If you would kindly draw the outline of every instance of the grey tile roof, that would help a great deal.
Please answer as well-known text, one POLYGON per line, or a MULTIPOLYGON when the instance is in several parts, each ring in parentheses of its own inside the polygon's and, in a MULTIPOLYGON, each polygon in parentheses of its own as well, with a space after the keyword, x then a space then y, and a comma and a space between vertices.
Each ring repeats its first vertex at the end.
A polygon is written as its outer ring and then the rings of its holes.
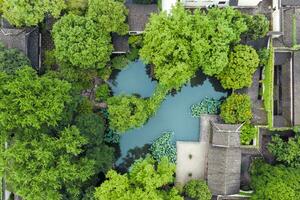
POLYGON ((156 4, 151 4, 147 5, 143 4, 134 4, 130 3, 126 5, 129 11, 128 16, 129 31, 135 31, 140 32, 144 31, 145 27, 146 24, 148 23, 151 13, 156 13, 158 12, 158 8, 156 4))
POLYGON ((293 86, 294 92, 293 90, 294 94, 294 125, 300 125, 300 51, 296 51, 295 53, 294 51, 294 80, 294 88, 293 86))
POLYGON ((241 165, 240 133, 241 124, 232 125, 226 124, 212 123, 212 144, 209 148, 208 153, 208 166, 207 177, 208 185, 214 196, 215 195, 226 195, 235 194, 239 192, 240 187, 241 165))
POLYGON ((112 35, 112 40, 114 49, 113 53, 116 52, 121 53, 119 52, 123 52, 126 53, 130 51, 128 40, 128 36, 126 35, 127 36, 122 36, 115 34, 112 35))
POLYGON ((281 5, 284 6, 300 6, 300 1, 298 0, 281 0, 281 5))
POLYGON ((38 28, 27 28, 23 29, 9 28, 1 28, 0 33, 0 41, 8 48, 13 48, 21 50, 30 60, 33 67, 38 68, 39 66, 39 33, 38 28))
POLYGON ((233 125, 229 124, 224 124, 212 123, 213 130, 213 134, 212 145, 215 146, 234 147, 240 147, 240 130, 242 126, 241 124, 237 124, 233 125))

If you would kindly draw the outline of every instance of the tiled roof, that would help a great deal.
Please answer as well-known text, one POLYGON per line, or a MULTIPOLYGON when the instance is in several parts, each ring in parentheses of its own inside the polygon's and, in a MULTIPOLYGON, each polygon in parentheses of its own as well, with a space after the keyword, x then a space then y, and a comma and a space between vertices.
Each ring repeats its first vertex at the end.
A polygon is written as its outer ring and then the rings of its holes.
POLYGON ((126 53, 130 51, 128 41, 128 36, 122 36, 115 34, 113 34, 112 37, 112 39, 114 50, 113 52, 122 52, 126 53))
POLYGON ((300 0, 281 0, 282 7, 283 6, 300 6, 300 0))

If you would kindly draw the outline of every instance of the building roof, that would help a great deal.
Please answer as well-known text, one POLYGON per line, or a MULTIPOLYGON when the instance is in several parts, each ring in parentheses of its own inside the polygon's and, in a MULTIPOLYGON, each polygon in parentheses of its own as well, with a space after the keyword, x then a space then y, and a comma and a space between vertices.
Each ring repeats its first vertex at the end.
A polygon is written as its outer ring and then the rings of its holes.
POLYGON ((208 173, 207 175, 208 185, 210 189, 214 195, 227 195, 239 193, 240 185, 241 161, 240 136, 240 130, 242 126, 241 124, 229 125, 231 124, 224 124, 212 123, 212 144, 208 151, 208 173))
POLYGON ((158 12, 158 8, 156 4, 147 4, 149 5, 143 4, 134 4, 130 3, 126 5, 129 11, 128 16, 129 32, 143 32, 147 23, 148 23, 151 13, 156 13, 158 12))
POLYGON ((226 124, 212 123, 213 131, 212 145, 214 146, 233 147, 240 147, 240 130, 242 126, 241 124, 234 124, 236 125, 226 124))
POLYGON ((113 53, 126 53, 130 51, 128 40, 128 36, 126 35, 127 36, 122 36, 115 34, 113 34, 112 37, 112 41, 114 49, 113 53))
POLYGON ((215 195, 226 195, 235 194, 239 193, 240 187, 241 160, 241 148, 232 148, 214 147, 210 147, 208 153, 208 176, 207 174, 208 185, 214 196, 215 195))
POLYGON ((281 5, 284 6, 300 6, 300 1, 298 0, 281 0, 281 5))
POLYGON ((22 29, 14 28, 10 26, 5 21, 1 23, 3 25, 0 31, 0 41, 8 48, 13 48, 18 49, 24 53, 30 60, 33 67, 38 68, 39 68, 39 33, 38 28, 26 28, 22 29))
POLYGON ((294 106, 294 114, 293 112, 294 118, 294 125, 300 125, 300 51, 295 51, 294 54, 293 58, 294 58, 294 73, 293 82, 294 85, 293 90, 294 96, 293 100, 294 106))

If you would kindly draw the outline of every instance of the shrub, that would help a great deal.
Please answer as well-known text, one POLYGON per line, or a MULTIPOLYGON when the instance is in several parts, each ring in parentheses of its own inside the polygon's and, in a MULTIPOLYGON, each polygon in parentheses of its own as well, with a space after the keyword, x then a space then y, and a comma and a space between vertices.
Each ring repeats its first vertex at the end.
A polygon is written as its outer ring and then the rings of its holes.
POLYGON ((289 140, 285 141, 282 139, 277 135, 272 137, 272 141, 270 142, 268 146, 268 150, 275 156, 277 161, 284 163, 286 166, 293 167, 300 167, 300 136, 298 132, 294 138, 289 138, 289 140))
POLYGON ((135 128, 137 128, 141 126, 146 122, 150 115, 147 109, 147 101, 143 99, 139 98, 135 96, 115 96, 110 98, 109 98, 107 102, 108 104, 109 120, 110 128, 115 131, 119 133, 121 133, 125 132, 130 129, 135 128))
POLYGON ((253 16, 249 15, 246 16, 246 21, 248 28, 247 34, 249 35, 251 39, 255 40, 265 37, 269 30, 269 22, 265 15, 259 14, 253 16))
POLYGON ((233 124, 237 123, 250 122, 253 116, 251 110, 251 101, 249 96, 244 94, 245 95, 239 94, 233 94, 227 98, 221 106, 221 113, 220 115, 225 122, 226 123, 233 124))
POLYGON ((96 100, 99 101, 106 101, 111 95, 111 91, 108 85, 107 84, 103 84, 99 86, 96 91, 96 100))
POLYGON ((112 73, 112 68, 106 66, 105 68, 100 69, 98 74, 99 76, 102 80, 107 81, 110 77, 112 73))
POLYGON ((216 99, 212 98, 205 97, 200 103, 192 105, 191 108, 192 116, 195 117, 200 117, 201 114, 219 114, 221 103, 221 101, 216 99))
POLYGON ((259 64, 259 59, 258 54, 257 54, 255 49, 249 46, 245 45, 238 45, 234 47, 234 51, 230 53, 229 60, 229 64, 224 69, 217 77, 220 81, 224 89, 240 89, 246 87, 250 87, 252 83, 252 78, 253 74, 256 70, 259 64))
POLYGON ((111 60, 112 66, 112 68, 121 70, 127 66, 129 62, 128 58, 126 56, 122 55, 121 56, 117 56, 115 57, 111 60))
POLYGON ((142 46, 143 39, 142 35, 133 35, 129 37, 128 42, 131 47, 136 48, 141 48, 142 46))
POLYGON ((250 124, 246 124, 244 125, 243 126, 241 132, 240 138, 241 144, 245 145, 249 145, 251 142, 255 137, 257 135, 258 129, 254 126, 250 124))
POLYGON ((84 14, 88 6, 88 0, 68 0, 66 1, 67 9, 68 11, 73 13, 76 14, 80 15, 84 14))
POLYGON ((139 49, 137 48, 132 48, 128 54, 127 55, 127 59, 131 61, 135 61, 136 60, 139 58, 139 49))
POLYGON ((3 44, 1 42, 0 45, 0 71, 3 71, 8 74, 15 74, 16 71, 21 68, 25 66, 29 65, 30 61, 29 60, 23 53, 16 49, 11 49, 5 48, 3 44))
POLYGON ((121 136, 117 133, 114 131, 110 129, 109 129, 105 132, 104 137, 104 141, 111 144, 118 144, 120 141, 121 136))
POLYGON ((189 183, 188 181, 184 187, 184 193, 189 197, 198 200, 211 200, 212 196, 212 195, 207 185, 204 181, 200 180, 190 180, 189 183))
POLYGON ((176 148, 174 144, 172 142, 173 132, 165 132, 165 133, 155 140, 151 146, 150 150, 153 157, 155 159, 158 161, 160 161, 163 157, 167 157, 168 158, 170 162, 175 163, 176 161, 176 148))

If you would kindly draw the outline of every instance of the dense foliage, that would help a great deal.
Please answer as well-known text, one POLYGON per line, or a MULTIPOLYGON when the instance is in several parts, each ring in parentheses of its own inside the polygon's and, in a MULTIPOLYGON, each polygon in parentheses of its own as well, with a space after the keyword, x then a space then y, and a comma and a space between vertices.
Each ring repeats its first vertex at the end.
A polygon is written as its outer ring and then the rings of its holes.
POLYGON ((0 45, 0 71, 2 71, 6 73, 7 74, 13 74, 17 71, 16 70, 29 65, 30 61, 29 60, 23 53, 16 49, 11 49, 5 48, 3 44, 1 42, 0 45))
POLYGON ((147 101, 143 99, 133 96, 115 96, 110 98, 109 98, 107 102, 108 104, 108 108, 110 123, 110 128, 111 128, 116 131, 121 133, 124 132, 129 129, 134 128, 140 127, 142 125, 146 122, 149 116, 147 105, 147 101))
POLYGON ((89 0, 87 15, 87 17, 96 22, 97 26, 101 30, 105 30, 108 32, 115 32, 121 35, 127 34, 128 30, 128 25, 124 22, 126 22, 126 17, 128 12, 123 2, 114 0, 89 0))
POLYGON ((200 115, 205 114, 219 114, 220 110, 221 102, 221 100, 217 100, 213 98, 211 98, 205 97, 200 103, 192 105, 191 108, 191 112, 193 117, 200 117, 200 115))
POLYGON ((65 103, 70 100, 69 92, 70 88, 70 84, 64 81, 50 78, 46 76, 38 77, 37 72, 30 67, 24 67, 16 72, 16 74, 11 76, 0 72, 0 96, 2 97, 0 100, 0 126, 2 130, 10 131, 16 129, 22 129, 28 127, 39 129, 44 125, 52 126, 57 124, 57 123, 61 118, 65 103))
POLYGON ((238 94, 233 94, 230 96, 222 103, 221 108, 221 115, 220 113, 221 118, 225 121, 225 123, 233 124, 238 123, 248 122, 252 119, 251 102, 250 98, 248 95, 238 94))
POLYGON ((241 144, 244 145, 249 145, 254 138, 256 137, 258 130, 255 126, 252 125, 247 123, 248 124, 244 124, 241 130, 240 139, 241 144))
POLYGON ((109 171, 106 176, 108 180, 105 181, 101 186, 96 189, 95 196, 96 200, 141 200, 139 199, 148 200, 182 200, 183 198, 179 196, 178 191, 174 187, 170 189, 163 189, 162 187, 173 183, 174 179, 173 177, 175 170, 175 165, 170 163, 167 158, 163 158, 158 164, 152 157, 147 156, 144 160, 139 160, 134 163, 131 167, 129 173, 122 175, 113 170, 109 171))
POLYGON ((52 34, 55 45, 55 55, 59 61, 69 63, 80 68, 85 69, 89 69, 93 68, 96 69, 103 68, 109 60, 110 55, 112 51, 112 46, 110 43, 111 38, 110 37, 109 32, 103 29, 99 29, 95 23, 88 18, 71 14, 69 14, 64 16, 57 22, 55 24, 52 31, 52 34))
POLYGON ((189 183, 188 181, 184 187, 184 192, 187 196, 196 200, 211 200, 212 196, 212 195, 206 183, 202 180, 190 180, 189 183))
POLYGON ((173 134, 175 133, 171 132, 164 132, 160 137, 155 140, 154 141, 151 146, 150 149, 152 155, 155 160, 160 161, 162 158, 167 157, 170 162, 175 163, 176 161, 176 147, 174 143, 172 142, 173 134))
POLYGON ((300 168, 290 168, 279 165, 280 166, 273 166, 265 163, 261 160, 257 160, 252 164, 251 171, 251 185, 254 190, 254 194, 252 195, 251 199, 256 200, 268 199, 269 200, 298 200, 300 197, 299 189, 300 190, 300 168))
POLYGON ((277 161, 284 163, 286 166, 295 167, 300 167, 300 136, 298 132, 294 138, 289 138, 289 140, 287 141, 282 140, 279 135, 273 136, 272 139, 271 143, 269 143, 268 148, 271 153, 275 156, 277 161))
POLYGON ((152 16, 149 23, 146 28, 144 37, 143 46, 140 53, 143 60, 149 63, 153 63, 155 67, 154 73, 156 78, 164 85, 170 88, 179 88, 193 77, 197 69, 201 68, 206 75, 212 75, 219 74, 228 63, 228 55, 230 44, 240 41, 240 34, 248 29, 240 12, 231 8, 226 8, 222 9, 216 8, 210 9, 207 14, 201 12, 196 10, 194 15, 179 5, 173 9, 171 16, 163 12, 157 15, 152 16))
POLYGON ((233 50, 230 54, 228 67, 227 65, 222 72, 217 76, 220 80, 223 87, 223 88, 228 89, 240 89, 246 87, 250 87, 252 83, 252 78, 253 74, 256 70, 259 64, 259 58, 254 48, 244 45, 236 45, 233 50))
POLYGON ((107 84, 104 84, 100 85, 98 88, 97 86, 96 93, 96 100, 99 101, 106 101, 111 95, 111 91, 108 85, 107 84))
POLYGON ((38 0, 4 0, 3 2, 2 9, 4 18, 5 18, 12 24, 18 27, 25 26, 32 26, 36 25, 41 22, 42 22, 46 14, 50 13, 51 15, 58 18, 62 10, 66 7, 65 2, 64 0, 42 0, 44 1, 38 0))
MULTIPOLYGON (((5 161, 4 166, 6 172, 6 179, 8 184, 12 186, 14 192, 26 199, 31 200, 38 200, 47 199, 58 200, 62 199, 62 195, 60 192, 65 185, 66 192, 73 193, 78 184, 87 180, 93 173, 93 169, 94 161, 83 158, 79 158, 78 155, 82 152, 82 148, 87 142, 85 138, 81 136, 79 130, 75 127, 69 127, 60 132, 58 138, 49 136, 45 134, 39 136, 35 135, 29 138, 14 141, 9 148, 2 156, 5 161)), ((36 134, 40 134, 38 131, 36 134)))
POLYGON ((245 15, 246 21, 248 28, 247 34, 251 39, 256 40, 260 38, 262 38, 266 36, 269 30, 269 22, 265 15, 259 14, 255 15, 245 15))
POLYGON ((84 14, 88 6, 88 0, 66 0, 66 4, 67 8, 68 11, 73 13, 76 14, 80 15, 84 14))

